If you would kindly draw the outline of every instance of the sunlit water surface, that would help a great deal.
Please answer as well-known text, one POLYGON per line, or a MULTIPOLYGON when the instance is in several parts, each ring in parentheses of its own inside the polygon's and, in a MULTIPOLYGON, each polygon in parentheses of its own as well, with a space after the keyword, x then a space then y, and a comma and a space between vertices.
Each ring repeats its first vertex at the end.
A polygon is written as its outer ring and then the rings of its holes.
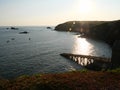
POLYGON ((89 39, 82 38, 78 38, 78 36, 73 33, 67 32, 58 32, 53 30, 47 29, 45 28, 47 27, 19 27, 19 30, 8 30, 4 28, 6 27, 0 27, 0 77, 5 78, 14 78, 24 74, 26 75, 30 75, 40 73, 54 73, 76 70, 78 70, 82 68, 81 66, 71 61, 60 56, 59 54, 64 53, 71 53, 78 54, 89 55, 105 57, 111 57, 111 50, 109 46, 103 42, 101 41, 97 41, 89 39), (18 33, 22 31, 27 31, 30 33, 26 34, 20 34, 18 33))

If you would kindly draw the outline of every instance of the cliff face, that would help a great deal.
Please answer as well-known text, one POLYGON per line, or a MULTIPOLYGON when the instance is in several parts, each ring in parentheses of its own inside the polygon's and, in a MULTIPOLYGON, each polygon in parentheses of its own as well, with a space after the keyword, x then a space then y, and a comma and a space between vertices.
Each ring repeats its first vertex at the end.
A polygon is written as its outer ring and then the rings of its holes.
POLYGON ((91 28, 89 33, 86 34, 86 36, 99 39, 103 40, 110 44, 112 47, 113 45, 116 40, 120 40, 120 20, 116 21, 114 21, 105 23, 91 28))
POLYGON ((119 40, 120 38, 120 19, 119 21, 115 21, 104 23, 103 24, 92 27, 90 29, 88 33, 86 33, 86 36, 90 37, 95 38, 101 39, 107 41, 112 41, 119 40))

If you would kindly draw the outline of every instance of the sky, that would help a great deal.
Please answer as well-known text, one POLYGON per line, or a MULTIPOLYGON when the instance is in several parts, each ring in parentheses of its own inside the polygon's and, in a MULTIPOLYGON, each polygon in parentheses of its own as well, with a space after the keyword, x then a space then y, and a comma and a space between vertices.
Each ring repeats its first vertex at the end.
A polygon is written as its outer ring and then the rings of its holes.
POLYGON ((92 21, 96 20, 100 21, 104 21, 119 20, 120 18, 120 0, 0 0, 0 26, 38 26, 53 25, 53 26, 63 22, 76 20, 79 21, 92 21))

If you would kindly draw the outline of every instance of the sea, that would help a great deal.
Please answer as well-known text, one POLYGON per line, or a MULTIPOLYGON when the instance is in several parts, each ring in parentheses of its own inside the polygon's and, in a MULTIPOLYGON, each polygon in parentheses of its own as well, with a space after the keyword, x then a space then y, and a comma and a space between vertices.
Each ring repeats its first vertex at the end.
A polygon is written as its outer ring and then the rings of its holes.
POLYGON ((111 47, 104 42, 103 41, 88 39, 79 37, 76 33, 70 32, 65 32, 55 31, 54 28, 55 27, 47 28, 47 26, 20 26, 18 30, 13 30, 4 26, 5 27, 0 27, 0 78, 3 78, 10 79, 18 77, 22 75, 29 75, 45 73, 60 73, 70 71, 80 70, 84 68, 83 67, 77 64, 72 61, 61 56, 59 55, 62 53, 71 53, 75 54, 88 55, 104 57, 111 58, 111 52, 112 54, 111 47), (29 32, 27 34, 21 33, 20 35, 20 32, 24 32, 25 31, 29 32))

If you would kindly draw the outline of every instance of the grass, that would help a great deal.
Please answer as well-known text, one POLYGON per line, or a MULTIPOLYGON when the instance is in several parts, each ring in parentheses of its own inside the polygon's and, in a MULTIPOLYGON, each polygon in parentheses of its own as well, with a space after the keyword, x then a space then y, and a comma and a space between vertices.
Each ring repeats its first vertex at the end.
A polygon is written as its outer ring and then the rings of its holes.
POLYGON ((79 71, 68 72, 64 73, 54 74, 38 74, 31 76, 24 75, 12 80, 1 79, 0 82, 0 90, 120 90, 120 68, 115 70, 101 71, 97 71, 99 72, 85 70, 79 71))

